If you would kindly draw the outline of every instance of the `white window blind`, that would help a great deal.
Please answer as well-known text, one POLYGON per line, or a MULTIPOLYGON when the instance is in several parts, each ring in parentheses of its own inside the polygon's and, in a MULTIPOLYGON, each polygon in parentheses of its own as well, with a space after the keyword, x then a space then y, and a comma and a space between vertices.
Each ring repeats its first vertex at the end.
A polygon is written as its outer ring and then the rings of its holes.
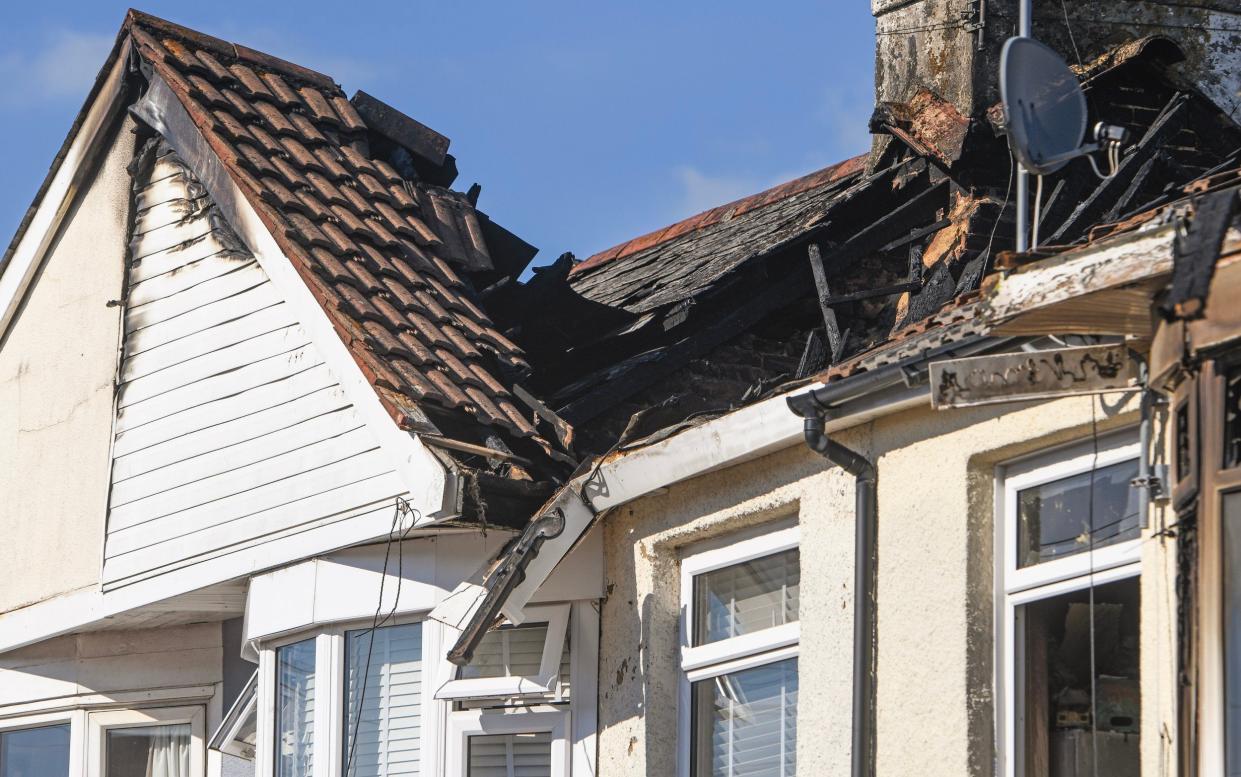
POLYGON ((463 679, 509 676, 531 676, 539 674, 548 628, 547 623, 536 623, 514 627, 502 627, 488 632, 479 644, 470 663, 461 668, 458 676, 463 679))
POLYGON ((499 735, 476 735, 468 738, 468 771, 466 777, 551 777, 551 752, 552 736, 549 732, 499 735))
POLYGON ((693 777, 796 777, 797 659, 793 658, 695 682, 693 686, 695 745, 693 756, 693 777))
POLYGON ((275 768, 276 777, 311 777, 313 769, 313 732, 315 693, 315 639, 309 639, 279 648, 276 652, 276 665, 277 685, 276 692, 277 718, 275 752, 276 759, 275 768))
POLYGON ((794 548, 697 575, 694 581, 694 645, 706 644, 798 621, 800 567, 798 550, 794 548))
POLYGON ((346 632, 345 732, 343 753, 344 773, 349 777, 391 777, 420 774, 422 679, 422 629, 420 623, 346 632))

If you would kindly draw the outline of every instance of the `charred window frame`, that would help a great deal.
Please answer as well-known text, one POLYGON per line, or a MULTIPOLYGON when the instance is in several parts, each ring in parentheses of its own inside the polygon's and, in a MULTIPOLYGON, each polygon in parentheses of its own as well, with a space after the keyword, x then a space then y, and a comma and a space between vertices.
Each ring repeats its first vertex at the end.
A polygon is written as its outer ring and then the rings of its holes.
POLYGON ((1235 351, 1203 364, 1197 381, 1201 440, 1201 488, 1198 500, 1178 512, 1178 524, 1192 518, 1195 557, 1190 559, 1187 600, 1181 603, 1193 613, 1192 622, 1186 627, 1191 659, 1183 669, 1182 720, 1189 724, 1181 737, 1190 743, 1185 754, 1189 774, 1241 775, 1241 352, 1235 351))
MULTIPOLYGON (((1052 703, 1052 665, 1073 659, 1069 647, 1084 618, 1110 616, 1117 625, 1118 640, 1126 634, 1135 645, 1139 616, 1140 532, 1141 516, 1135 514, 1138 494, 1126 478, 1135 474, 1139 448, 1136 430, 1124 430, 1005 464, 997 469, 996 485, 997 679, 998 773, 1004 777, 1048 777, 1053 757, 1084 752, 1097 735, 1085 733, 1091 711, 1098 711, 1098 731, 1109 740, 1120 740, 1121 756, 1137 760, 1137 703, 1130 709, 1105 709, 1093 703, 1084 711, 1067 702, 1052 703), (1030 494, 1064 515, 1078 521, 1083 492, 1090 507, 1088 538, 1079 552, 1061 550, 1034 558, 1021 554, 1023 533, 1041 525, 1029 520, 1030 494), (1123 516, 1125 531, 1099 547, 1094 540, 1104 525, 1095 521, 1097 509, 1123 516), (1103 488, 1099 480, 1110 468, 1110 486, 1103 488)), ((1105 689, 1119 697, 1137 696, 1137 661, 1122 660, 1133 669, 1123 687, 1105 689)), ((1087 676, 1098 677, 1102 663, 1086 666, 1087 676)), ((1080 691, 1081 677, 1075 685, 1067 681, 1062 691, 1080 691)))

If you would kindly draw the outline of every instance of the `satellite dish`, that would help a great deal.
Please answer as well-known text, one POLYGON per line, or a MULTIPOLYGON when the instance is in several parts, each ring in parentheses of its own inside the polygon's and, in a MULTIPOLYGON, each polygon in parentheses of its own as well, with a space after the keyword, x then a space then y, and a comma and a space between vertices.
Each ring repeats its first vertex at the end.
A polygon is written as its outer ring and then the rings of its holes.
POLYGON ((1000 68, 1000 89, 1007 120, 1010 144, 1022 165, 1032 173, 1044 175, 1057 171, 1074 158, 1098 149, 1098 144, 1083 146, 1087 125, 1087 105, 1076 76, 1056 52, 1041 42, 1029 37, 1013 37, 1006 42, 1002 50, 1000 68))

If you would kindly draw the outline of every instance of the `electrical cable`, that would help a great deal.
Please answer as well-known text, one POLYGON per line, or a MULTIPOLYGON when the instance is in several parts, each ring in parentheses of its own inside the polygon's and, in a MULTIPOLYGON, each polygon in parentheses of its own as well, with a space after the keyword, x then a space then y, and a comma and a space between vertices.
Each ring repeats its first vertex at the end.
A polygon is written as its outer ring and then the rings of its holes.
POLYGON ((1094 510, 1095 478, 1098 465, 1098 435, 1095 398, 1090 396, 1092 457, 1088 494, 1088 565, 1089 583, 1088 594, 1090 701, 1091 748, 1092 760, 1092 777, 1098 777, 1097 696, 1096 647, 1095 636, 1096 621, 1095 616, 1094 545, 1095 541, 1094 510))
POLYGON ((1061 0, 1062 11, 1066 27, 1078 66, 1081 67, 1083 63, 1074 38, 1072 26, 1069 19, 1065 0, 1061 0))
POLYGON ((1036 175, 1037 179, 1032 222, 1032 237, 1030 246, 1031 250, 1037 249, 1039 242, 1039 230, 1041 218, 1041 203, 1044 175, 1036 175))
POLYGON ((394 514, 385 546, 385 552, 380 581, 378 603, 371 627, 360 633, 368 636, 367 656, 361 683, 358 703, 349 742, 344 774, 348 777, 352 772, 359 727, 365 702, 366 691, 372 661, 374 644, 374 633, 382 626, 395 617, 399 602, 403 572, 403 542, 412 530, 417 521, 418 511, 414 510, 402 497, 396 497, 394 514), (380 615, 383 609, 383 597, 392 546, 395 539, 398 550, 398 572, 396 593, 392 607, 388 614, 381 620, 380 615), (401 532, 399 539, 395 538, 401 519, 405 515, 411 516, 408 527, 401 532))
POLYGON ((984 260, 984 266, 981 273, 985 275, 987 269, 986 264, 990 262, 991 254, 991 247, 1001 219, 1008 205, 1012 189, 1015 168, 1017 163, 1014 157, 1009 169, 1009 176, 1004 201, 998 213, 989 237, 987 245, 983 252, 984 260))

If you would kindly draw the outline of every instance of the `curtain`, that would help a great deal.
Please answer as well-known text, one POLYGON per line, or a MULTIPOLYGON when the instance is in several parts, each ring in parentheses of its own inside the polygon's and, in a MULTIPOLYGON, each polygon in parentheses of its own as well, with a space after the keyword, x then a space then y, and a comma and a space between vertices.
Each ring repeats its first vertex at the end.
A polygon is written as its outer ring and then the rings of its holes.
POLYGON ((190 777, 190 754, 191 740, 189 726, 156 726, 150 736, 150 746, 146 770, 146 777, 190 777))

